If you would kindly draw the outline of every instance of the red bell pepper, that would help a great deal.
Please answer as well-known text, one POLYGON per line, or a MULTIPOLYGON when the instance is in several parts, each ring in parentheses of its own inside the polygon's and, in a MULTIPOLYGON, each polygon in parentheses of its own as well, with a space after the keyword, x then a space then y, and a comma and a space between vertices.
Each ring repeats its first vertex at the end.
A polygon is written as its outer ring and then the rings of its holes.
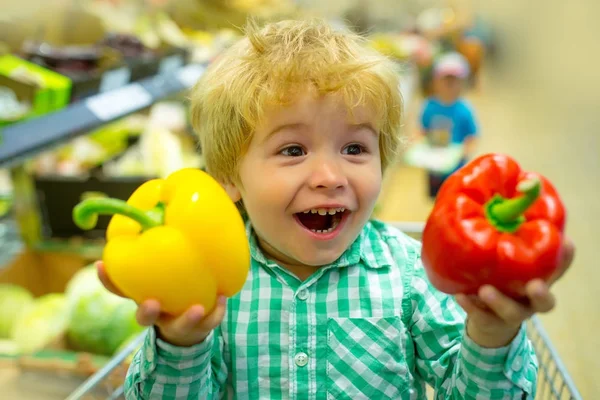
POLYGON ((563 249, 563 238, 566 212, 558 193, 550 182, 539 174, 523 171, 515 160, 505 155, 497 154, 488 154, 475 159, 450 176, 441 187, 432 211, 426 223, 422 238, 422 261, 431 282, 438 290, 450 294, 475 294, 482 285, 491 284, 507 295, 514 297, 523 297, 525 283, 536 278, 549 279, 559 266, 563 249))

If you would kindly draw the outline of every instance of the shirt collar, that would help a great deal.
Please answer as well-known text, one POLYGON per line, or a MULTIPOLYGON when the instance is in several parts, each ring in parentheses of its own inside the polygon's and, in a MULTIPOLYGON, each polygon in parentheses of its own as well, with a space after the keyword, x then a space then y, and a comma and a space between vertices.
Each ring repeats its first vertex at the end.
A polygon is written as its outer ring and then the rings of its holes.
MULTIPOLYGON (((389 249, 385 244, 384 239, 378 231, 369 222, 363 228, 356 240, 350 246, 337 260, 330 264, 322 267, 344 268, 351 265, 358 264, 361 260, 368 268, 377 269, 387 267, 393 264, 393 257, 389 249)), ((278 265, 267 257, 259 247, 257 236, 249 220, 246 225, 246 231, 249 241, 251 256, 257 263, 267 267, 274 267, 278 265)))

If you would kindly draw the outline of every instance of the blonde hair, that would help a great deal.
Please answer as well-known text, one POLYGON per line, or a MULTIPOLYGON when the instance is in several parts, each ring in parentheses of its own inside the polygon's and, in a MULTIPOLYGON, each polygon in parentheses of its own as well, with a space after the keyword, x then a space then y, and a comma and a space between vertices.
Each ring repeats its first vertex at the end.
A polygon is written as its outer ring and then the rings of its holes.
POLYGON ((192 124, 199 137, 208 172, 222 182, 238 182, 238 164, 267 105, 288 103, 294 100, 294 94, 313 85, 318 94, 338 93, 342 95, 349 110, 358 105, 368 105, 379 114, 380 151, 383 170, 391 163, 399 146, 402 108, 402 102, 399 90, 399 78, 394 63, 366 45, 364 39, 352 33, 337 31, 321 20, 285 21, 271 24, 259 30, 252 22, 246 29, 246 37, 231 47, 212 63, 191 92, 191 112, 192 124))

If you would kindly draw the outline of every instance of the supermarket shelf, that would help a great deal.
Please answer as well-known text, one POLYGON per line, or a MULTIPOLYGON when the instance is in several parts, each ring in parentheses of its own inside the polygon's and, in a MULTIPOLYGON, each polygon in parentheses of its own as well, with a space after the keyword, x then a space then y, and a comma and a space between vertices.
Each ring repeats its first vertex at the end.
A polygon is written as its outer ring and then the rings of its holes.
POLYGON ((198 64, 190 64, 174 71, 158 75, 135 82, 111 91, 99 94, 73 104, 57 112, 6 127, 0 133, 0 167, 9 167, 18 164, 43 151, 65 142, 75 137, 89 132, 110 122, 146 108, 158 101, 191 88, 205 70, 205 66, 198 64))

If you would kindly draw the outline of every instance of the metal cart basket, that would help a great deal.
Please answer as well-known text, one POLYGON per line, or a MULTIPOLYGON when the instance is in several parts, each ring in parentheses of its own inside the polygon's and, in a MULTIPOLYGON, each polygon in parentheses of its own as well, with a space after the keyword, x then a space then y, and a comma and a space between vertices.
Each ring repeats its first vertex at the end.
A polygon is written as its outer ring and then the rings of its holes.
MULTIPOLYGON (((568 372, 551 342, 539 319, 535 316, 527 322, 527 329, 528 335, 535 349, 539 364, 538 387, 536 399, 545 400, 583 400, 568 372)), ((122 386, 113 384, 114 380, 109 377, 118 369, 122 368, 125 360, 142 344, 146 334, 143 333, 113 358, 101 369, 88 379, 69 396, 67 400, 93 400, 102 399, 119 400, 124 399, 122 386)), ((420 239, 424 224, 420 222, 397 222, 392 224, 415 239, 420 239)))

